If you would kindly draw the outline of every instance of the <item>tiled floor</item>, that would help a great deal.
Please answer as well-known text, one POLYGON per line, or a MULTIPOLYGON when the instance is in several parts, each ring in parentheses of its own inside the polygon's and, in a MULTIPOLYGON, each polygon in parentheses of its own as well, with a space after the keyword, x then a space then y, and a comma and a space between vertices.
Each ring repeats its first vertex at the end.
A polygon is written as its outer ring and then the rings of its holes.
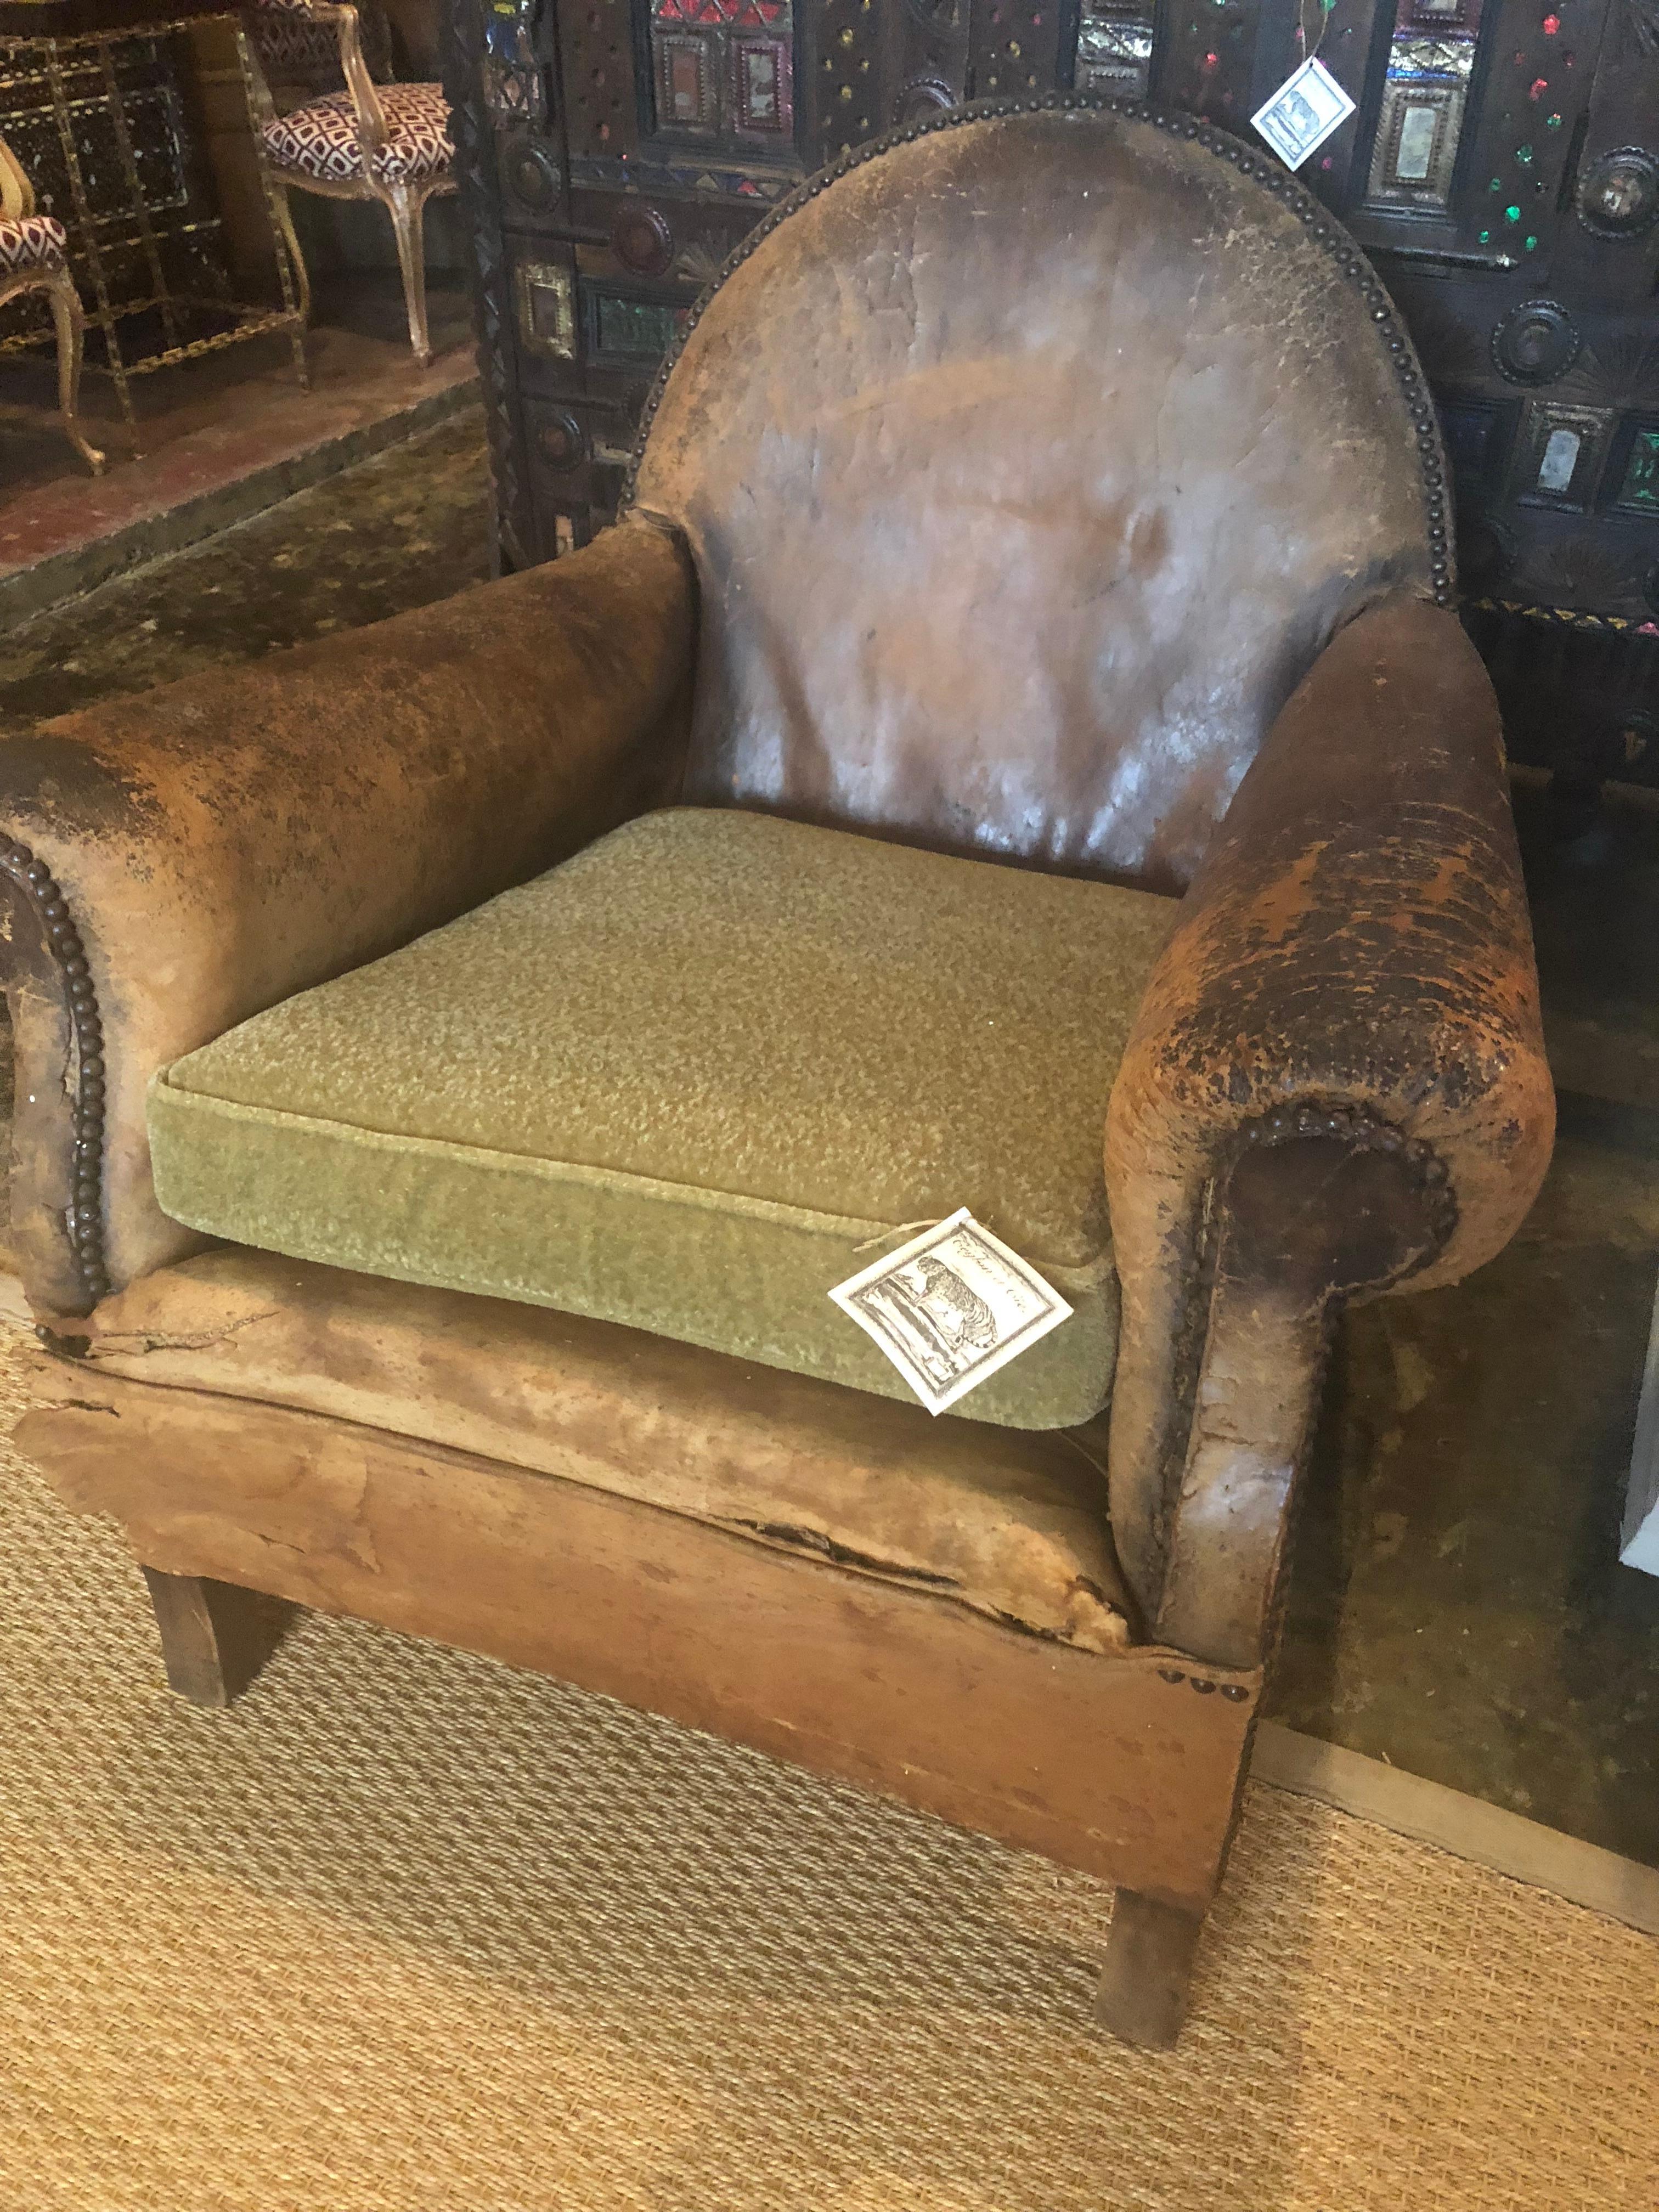
MULTIPOLYGON (((1617 1565, 1617 1525, 1659 1253, 1659 1115, 1563 1091, 1560 1145, 1544 1196, 1509 1251, 1462 1286, 1389 1300, 1351 1315, 1341 1334, 1300 1544, 1273 1709, 1294 1725, 1628 1854, 1659 1864, 1659 1583, 1617 1565)), ((18 629, 0 651, 0 735, 66 708, 432 600, 487 572, 482 428, 472 412, 215 539, 18 629)), ((1570 847, 1559 844, 1538 794, 1520 793, 1547 996, 1557 1018, 1601 1024, 1617 1067, 1659 1030, 1659 966, 1651 921, 1659 906, 1659 817, 1613 807, 1570 847)))

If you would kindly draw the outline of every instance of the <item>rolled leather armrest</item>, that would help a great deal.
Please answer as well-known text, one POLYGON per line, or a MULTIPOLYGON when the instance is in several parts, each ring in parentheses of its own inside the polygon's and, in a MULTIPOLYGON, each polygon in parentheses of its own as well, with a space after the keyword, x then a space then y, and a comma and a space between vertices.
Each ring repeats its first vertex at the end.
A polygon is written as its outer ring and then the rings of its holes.
MULTIPOLYGON (((1254 1376, 1206 1339, 1229 1182, 1245 1148, 1290 1139, 1397 1149, 1433 1199, 1434 1237, 1395 1279, 1420 1288, 1454 1280, 1499 1251, 1532 1204, 1550 1158, 1555 1109, 1541 1037, 1535 966, 1495 700, 1483 667, 1452 613, 1404 598, 1374 607, 1338 634, 1283 709, 1231 802, 1153 973, 1109 1105, 1106 1174, 1123 1310, 1109 1446, 1114 1532, 1138 1595, 1155 1619, 1183 1478, 1206 1426, 1249 1440, 1254 1396, 1278 1401, 1267 1458, 1288 1457, 1314 1379, 1254 1376)), ((1333 1293, 1352 1291, 1335 1251, 1326 1279, 1333 1293)), ((1318 1327, 1284 1336, 1323 1355, 1318 1327)), ((1227 1310, 1245 1313, 1251 1296, 1233 1285, 1227 1310)), ((1298 1297, 1313 1310, 1304 1251, 1298 1297)))
POLYGON ((677 538, 642 520, 611 530, 580 554, 347 635, 64 717, 0 748, 0 963, 12 1018, 16 1105, 11 1168, 12 1243, 31 1301, 44 1317, 84 1313, 99 1296, 200 1244, 155 1206, 144 1124, 145 1089, 156 1069, 284 997, 372 959, 537 872, 676 789, 683 770, 695 623, 694 575, 677 538))

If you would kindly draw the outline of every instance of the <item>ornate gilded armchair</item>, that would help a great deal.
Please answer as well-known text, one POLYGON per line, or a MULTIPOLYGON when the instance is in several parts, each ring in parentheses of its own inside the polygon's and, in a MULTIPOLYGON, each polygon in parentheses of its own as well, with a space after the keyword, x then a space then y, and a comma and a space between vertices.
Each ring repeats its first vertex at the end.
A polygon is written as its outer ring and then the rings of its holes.
POLYGON ((222 1703, 259 1657, 249 1589, 367 1617, 556 1673, 1045 1852, 1120 1885, 1101 2012, 1143 2042, 1174 2040, 1200 1918, 1221 1873, 1272 1644, 1285 1545, 1332 1327, 1347 1301, 1449 1282, 1498 1251, 1532 1200, 1553 1141, 1529 934, 1491 688, 1452 611, 1445 470, 1422 379, 1383 289, 1346 236, 1273 161, 1186 118, 1066 99, 959 112, 817 177, 746 242, 657 391, 624 520, 577 555, 354 635, 64 719, 4 755, 9 984, 19 1060, 12 1218, 51 1354, 21 1437, 76 1507, 118 1516, 149 1576, 174 1686, 222 1703), (825 1294, 884 1242, 964 1206, 1064 1292, 1073 1316, 935 1420, 825 1294))
POLYGON ((283 247, 289 257, 303 313, 310 313, 309 280, 287 197, 292 189, 337 199, 379 201, 391 215, 401 273, 412 350, 422 368, 432 360, 426 303, 423 222, 426 200, 456 190, 447 106, 440 84, 387 82, 389 53, 383 19, 371 9, 365 21, 356 7, 320 4, 322 0, 252 0, 237 33, 254 106, 258 155, 283 247))
POLYGON ((58 352, 59 404, 66 435, 95 475, 102 472, 106 456, 88 441, 81 429, 77 411, 78 389, 84 341, 84 314, 66 263, 66 230, 51 214, 38 213, 32 184, 3 140, 0 138, 0 304, 33 290, 44 293, 54 320, 58 352))

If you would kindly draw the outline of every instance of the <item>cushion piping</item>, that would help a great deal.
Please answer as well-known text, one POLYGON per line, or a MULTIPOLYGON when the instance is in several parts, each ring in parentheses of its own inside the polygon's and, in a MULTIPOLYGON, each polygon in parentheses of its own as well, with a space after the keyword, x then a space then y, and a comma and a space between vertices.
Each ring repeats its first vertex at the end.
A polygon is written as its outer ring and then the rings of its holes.
MULTIPOLYGON (((234 1123, 282 1124, 319 1133, 325 1138, 364 1147, 487 1164, 491 1172, 633 1194, 698 1210, 741 1213, 839 1243, 878 1241, 908 1225, 833 1215, 781 1201, 653 1177, 632 1171, 410 1134, 397 1134, 350 1123, 298 1114, 272 1106, 246 1104, 172 1083, 170 1067, 158 1071, 149 1086, 152 1099, 167 1091, 193 1111, 206 1111, 234 1123)), ((1024 1250, 1020 1255, 1045 1273, 1061 1293, 1095 1288, 1112 1269, 1109 1243, 1090 1263, 1063 1263, 1024 1250)), ((216 1236, 226 1233, 211 1223, 193 1222, 170 1206, 163 1162, 156 1161, 158 1203, 173 1218, 216 1236)))

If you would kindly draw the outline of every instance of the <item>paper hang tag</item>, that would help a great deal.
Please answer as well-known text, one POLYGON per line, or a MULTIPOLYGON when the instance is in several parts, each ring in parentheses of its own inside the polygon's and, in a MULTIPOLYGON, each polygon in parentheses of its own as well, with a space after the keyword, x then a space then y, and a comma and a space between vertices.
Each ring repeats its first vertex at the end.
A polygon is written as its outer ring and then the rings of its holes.
POLYGON ((1073 1309, 1030 1266, 973 1218, 965 1206, 830 1291, 830 1298, 871 1337, 932 1413, 938 1414, 964 1396, 1071 1316, 1073 1309))
POLYGON ((1356 103, 1317 59, 1311 57, 1301 64, 1252 118, 1253 126, 1292 171, 1297 170, 1356 110, 1356 103))

